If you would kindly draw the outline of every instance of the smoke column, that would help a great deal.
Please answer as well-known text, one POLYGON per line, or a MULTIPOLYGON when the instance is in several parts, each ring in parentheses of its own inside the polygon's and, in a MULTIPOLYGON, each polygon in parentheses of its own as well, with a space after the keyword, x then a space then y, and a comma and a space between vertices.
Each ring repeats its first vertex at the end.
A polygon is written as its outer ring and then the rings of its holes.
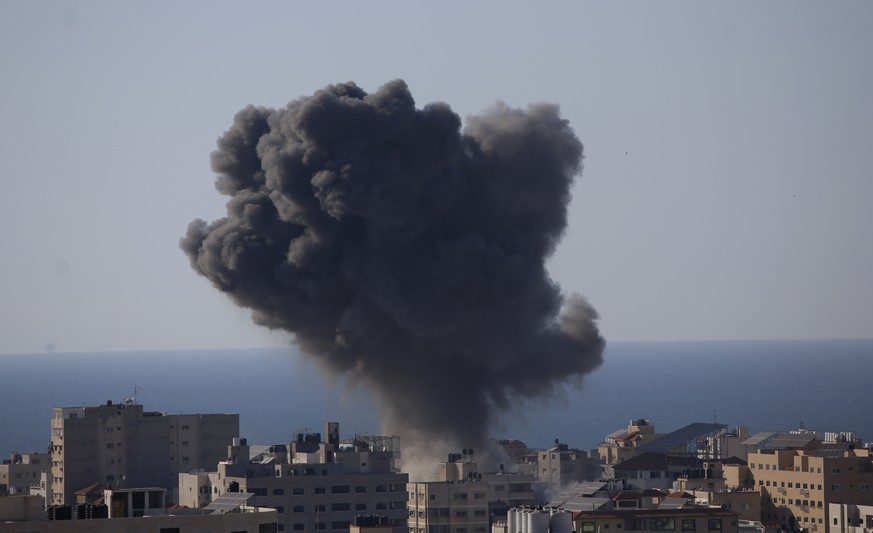
POLYGON ((250 106, 239 112, 211 158, 218 191, 230 197, 227 216, 213 222, 194 220, 180 244, 194 269, 241 306, 251 309, 254 323, 293 334, 301 350, 336 373, 349 375, 373 391, 386 431, 410 438, 439 440, 453 446, 481 446, 496 415, 518 400, 551 393, 556 384, 583 376, 601 364, 604 342, 595 324, 596 312, 580 295, 564 296, 543 266, 564 232, 571 185, 581 166, 583 146, 555 105, 539 104, 518 110, 499 103, 482 115, 468 118, 462 132, 460 118, 445 103, 431 103, 418 110, 406 83, 396 79, 370 95, 352 83, 332 85, 277 110, 250 106))

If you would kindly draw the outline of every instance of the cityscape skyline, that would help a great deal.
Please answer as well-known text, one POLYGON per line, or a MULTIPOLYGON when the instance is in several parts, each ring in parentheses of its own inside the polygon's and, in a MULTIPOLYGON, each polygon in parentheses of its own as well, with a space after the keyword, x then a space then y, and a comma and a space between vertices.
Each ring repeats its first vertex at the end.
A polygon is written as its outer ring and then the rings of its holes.
POLYGON ((810 2, 703 6, 687 2, 627 6, 559 3, 543 8, 517 4, 392 5, 386 11, 263 2, 258 7, 193 3, 170 7, 136 4, 49 2, 0 4, 0 62, 8 80, 0 111, 0 239, 4 244, 0 354, 20 353, 275 346, 291 344, 292 338, 265 331, 192 272, 177 245, 192 217, 221 217, 224 199, 212 190, 209 156, 237 110, 249 104, 279 107, 326 84, 353 80, 370 93, 389 80, 404 78, 419 106, 444 100, 464 119, 501 100, 516 108, 543 101, 556 104, 585 146, 584 169, 572 191, 567 230, 547 268, 565 293, 583 293, 602 316, 598 325, 608 340, 870 338, 873 246, 865 231, 871 226, 873 115, 873 68, 865 58, 873 40, 866 28, 873 6, 859 1, 827 6, 810 2))

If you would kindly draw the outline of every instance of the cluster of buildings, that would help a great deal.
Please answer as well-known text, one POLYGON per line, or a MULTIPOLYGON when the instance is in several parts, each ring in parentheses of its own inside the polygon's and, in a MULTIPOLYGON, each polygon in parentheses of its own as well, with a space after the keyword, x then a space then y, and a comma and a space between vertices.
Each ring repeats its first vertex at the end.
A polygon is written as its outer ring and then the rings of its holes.
POLYGON ((150 533, 216 532, 433 533, 601 533, 644 532, 721 533, 794 531, 840 533, 873 533, 873 458, 870 448, 850 433, 825 433, 822 438, 811 430, 748 432, 747 428, 697 422, 664 434, 657 433, 651 420, 639 419, 606 436, 595 450, 578 450, 558 441, 546 450, 532 450, 519 440, 494 441, 503 451, 504 463, 486 468, 472 448, 448 455, 429 479, 411 479, 403 472, 398 438, 359 436, 341 441, 338 423, 326 423, 322 432, 298 433, 289 444, 251 445, 239 435, 238 414, 174 415, 146 411, 133 400, 90 407, 55 408, 51 420, 51 444, 47 453, 14 454, 0 465, 0 533, 45 533, 127 531, 150 533))

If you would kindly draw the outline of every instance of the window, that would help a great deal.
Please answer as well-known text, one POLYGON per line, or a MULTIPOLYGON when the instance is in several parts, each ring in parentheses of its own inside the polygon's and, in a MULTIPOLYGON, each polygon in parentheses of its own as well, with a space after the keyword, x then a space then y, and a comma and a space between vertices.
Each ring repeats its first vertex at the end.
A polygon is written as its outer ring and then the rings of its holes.
POLYGON ((346 521, 332 521, 331 524, 331 528, 335 530, 337 529, 341 529, 348 530, 350 525, 350 521, 348 520, 344 520, 346 521))
POLYGON ((870 489, 870 484, 859 484, 859 490, 862 491, 869 491, 870 489))
POLYGON ((162 508, 164 503, 163 498, 163 493, 159 491, 149 491, 149 508, 155 509, 162 508))
POLYGON ((675 530, 675 523, 673 518, 654 518, 649 520, 649 529, 657 531, 670 530, 675 530))
POLYGON ((468 513, 465 509, 464 511, 456 511, 455 513, 455 517, 458 518, 466 518, 468 517, 468 513))
POLYGON ((326 493, 326 489, 323 487, 316 487, 314 490, 314 494, 324 494, 326 493))
POLYGON ((304 506, 298 505, 293 507, 293 512, 296 513, 301 513, 305 512, 305 510, 304 506))
POLYGON ((696 524, 695 520, 687 519, 683 519, 682 522, 682 530, 685 531, 695 531, 696 524))
POLYGON ((358 493, 366 493, 366 487, 364 486, 356 486, 355 488, 355 492, 358 493))
POLYGON ((274 508, 276 509, 278 513, 283 514, 284 512, 284 507, 282 506, 275 506, 274 508))
MULTIPOLYGON (((352 508, 351 507, 350 503, 335 503, 331 504, 331 511, 348 511, 352 508)), ((335 526, 334 529, 338 529, 335 526)))
POLYGON ((382 485, 377 485, 375 488, 375 492, 387 492, 387 490, 386 486, 382 485))
POLYGON ((301 523, 295 523, 294 525, 293 523, 292 529, 295 531, 301 531, 305 529, 305 525, 301 523))
POLYGON ((350 486, 348 485, 334 485, 336 486, 331 486, 331 493, 334 494, 341 494, 350 493, 350 486))
POLYGON ((595 531, 595 522, 583 522, 581 531, 584 533, 594 533, 595 531))
POLYGON ((292 490, 292 494, 295 495, 303 495, 304 493, 304 489, 302 488, 293 488, 292 490))
POLYGON ((326 526, 325 523, 316 523, 315 525, 315 529, 317 530, 321 530, 325 529, 326 526))
POLYGON ((840 491, 840 484, 832 484, 832 487, 831 487, 833 491, 840 491))
MULTIPOLYGON (((356 503, 355 510, 358 511, 362 511, 367 509, 367 505, 364 503, 358 503, 357 505, 356 503)), ((410 511, 411 514, 414 511, 410 511)))
POLYGON ((624 524, 624 529, 629 531, 634 530, 646 530, 646 519, 625 519, 624 524))
POLYGON ((284 490, 281 488, 275 488, 272 493, 274 497, 275 496, 279 496, 284 495, 284 490))
POLYGON ((831 469, 831 474, 840 474, 840 468, 836 467, 832 468, 831 469))
POLYGON ((721 531, 722 527, 722 520, 720 519, 709 519, 708 523, 708 527, 709 531, 721 531))
POLYGON ((326 506, 322 504, 319 504, 314 507, 315 512, 322 512, 326 511, 326 506))

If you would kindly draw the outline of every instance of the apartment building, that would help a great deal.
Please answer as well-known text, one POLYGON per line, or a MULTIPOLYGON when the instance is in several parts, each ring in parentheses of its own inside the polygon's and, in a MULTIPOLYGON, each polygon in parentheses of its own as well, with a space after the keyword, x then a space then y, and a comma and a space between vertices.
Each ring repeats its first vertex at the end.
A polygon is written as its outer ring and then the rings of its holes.
POLYGON ((25 495, 30 493, 30 487, 39 485, 42 474, 51 471, 51 456, 47 453, 38 453, 22 454, 12 453, 8 459, 4 459, 0 465, 0 495, 25 495))
POLYGON ((408 475, 397 471, 395 464, 397 451, 382 449, 362 440, 346 444, 339 443, 337 423, 327 423, 325 433, 328 439, 323 443, 320 433, 299 433, 290 445, 278 445, 252 459, 246 439, 238 439, 226 453, 229 460, 218 463, 217 471, 184 473, 179 475, 180 505, 194 508, 206 505, 215 498, 228 492, 253 492, 252 505, 275 508, 278 512, 278 531, 323 531, 327 533, 347 532, 357 516, 380 515, 390 522, 399 533, 406 533, 408 475))
POLYGON ((505 517, 509 508, 532 504, 534 496, 533 484, 537 481, 533 475, 503 472, 489 473, 477 472, 477 465, 472 459, 472 450, 464 450, 464 454, 450 454, 447 462, 440 463, 437 481, 408 483, 408 521, 409 533, 486 533, 495 519, 505 517))
POLYGON ((51 504, 60 505, 74 503, 74 491, 95 483, 108 484, 116 487, 145 486, 166 488, 171 501, 176 501, 178 473, 203 468, 213 469, 218 462, 226 458, 227 447, 239 433, 239 416, 235 414, 207 414, 169 415, 159 412, 148 412, 131 399, 119 404, 108 402, 104 405, 91 407, 66 407, 54 409, 51 424, 51 504))
POLYGON ((537 453, 537 463, 536 468, 537 480, 553 490, 558 490, 572 483, 595 480, 601 475, 599 458, 590 458, 587 451, 569 448, 568 445, 557 442, 552 448, 537 453))
POLYGON ((873 533, 873 506, 869 505, 843 504, 829 504, 829 511, 830 521, 828 525, 828 533, 873 533))
POLYGON ((651 419, 631 419, 626 429, 617 430, 607 435, 598 447, 598 453, 601 463, 608 465, 613 465, 633 457, 639 453, 638 447, 661 436, 655 432, 655 427, 651 419))
POLYGON ((831 521, 829 504, 848 503, 863 505, 873 504, 873 461, 868 450, 855 448, 849 443, 824 443, 808 437, 787 436, 770 442, 769 446, 748 454, 748 466, 725 467, 725 476, 729 486, 744 488, 755 488, 761 495, 761 520, 766 521, 776 521, 788 528, 799 528, 823 532, 831 521), (785 447, 792 442, 798 444, 798 448, 785 447))

